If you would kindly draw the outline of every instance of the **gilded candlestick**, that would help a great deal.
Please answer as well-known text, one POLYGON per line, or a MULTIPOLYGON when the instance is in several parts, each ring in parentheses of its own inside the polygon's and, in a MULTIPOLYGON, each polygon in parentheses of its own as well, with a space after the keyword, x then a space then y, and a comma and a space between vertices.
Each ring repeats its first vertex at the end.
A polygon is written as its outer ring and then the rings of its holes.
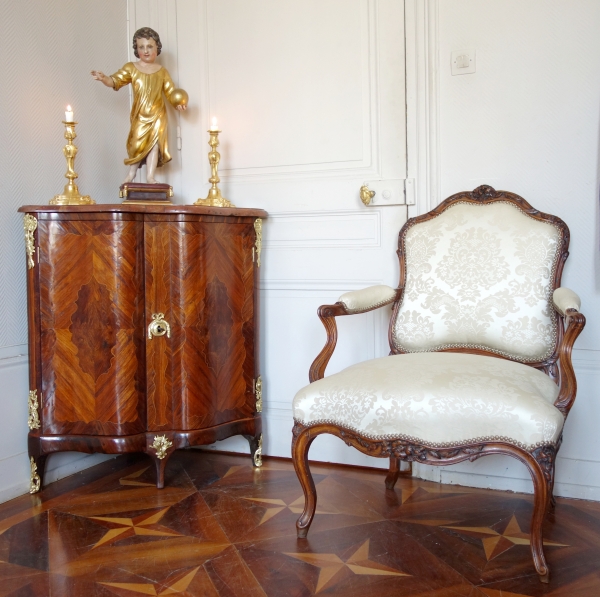
POLYGON ((220 159, 220 154, 216 149, 219 144, 218 136, 221 130, 208 130, 210 137, 208 142, 212 150, 208 153, 209 161, 211 168, 211 177, 208 179, 212 186, 206 199, 199 199, 192 205, 215 207, 235 207, 232 203, 223 197, 218 186, 220 179, 218 175, 218 166, 220 159))
POLYGON ((79 192, 78 185, 74 182, 78 175, 74 169, 74 162, 78 150, 73 141, 76 137, 75 128, 76 122, 70 121, 63 121, 65 128, 64 136, 68 144, 64 146, 63 150, 67 163, 67 172, 64 174, 68 181, 64 188, 63 194, 57 195, 49 201, 49 205, 86 205, 95 204, 95 201, 88 196, 82 196, 79 192))

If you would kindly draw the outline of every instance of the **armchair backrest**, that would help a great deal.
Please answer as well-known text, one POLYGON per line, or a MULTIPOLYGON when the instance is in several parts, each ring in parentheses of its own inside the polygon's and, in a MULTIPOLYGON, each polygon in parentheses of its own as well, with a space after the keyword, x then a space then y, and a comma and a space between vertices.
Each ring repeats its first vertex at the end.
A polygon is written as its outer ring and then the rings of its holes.
POLYGON ((483 186, 470 193, 458 193, 427 214, 409 220, 399 234, 400 284, 404 289, 394 308, 390 329, 390 342, 394 353, 463 349, 472 352, 490 352, 525 363, 540 364, 554 360, 560 330, 552 305, 552 293, 559 284, 565 259, 568 254, 569 230, 559 218, 538 212, 517 195, 483 186))

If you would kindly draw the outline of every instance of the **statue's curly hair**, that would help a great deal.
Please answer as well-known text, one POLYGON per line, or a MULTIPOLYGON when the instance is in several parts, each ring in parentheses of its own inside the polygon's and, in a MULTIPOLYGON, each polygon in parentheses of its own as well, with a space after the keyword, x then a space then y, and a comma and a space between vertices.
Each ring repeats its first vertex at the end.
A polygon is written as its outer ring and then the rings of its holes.
POLYGON ((157 55, 160 55, 162 47, 159 35, 156 31, 148 27, 144 27, 139 29, 134 33, 133 40, 133 46, 134 54, 139 60, 139 55, 137 49, 137 39, 143 38, 146 39, 152 39, 156 42, 157 46, 157 55))

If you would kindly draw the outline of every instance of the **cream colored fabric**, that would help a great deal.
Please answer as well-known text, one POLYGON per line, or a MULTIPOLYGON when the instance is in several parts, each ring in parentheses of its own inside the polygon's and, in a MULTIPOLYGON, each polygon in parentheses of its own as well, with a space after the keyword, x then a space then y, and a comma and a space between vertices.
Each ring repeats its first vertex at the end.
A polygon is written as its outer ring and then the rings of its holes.
POLYGON ((502 439, 527 450, 545 444, 555 444, 560 436, 564 421, 563 415, 553 404, 559 390, 556 384, 545 374, 527 365, 490 356, 443 352, 439 353, 417 353, 389 356, 360 363, 309 385, 298 392, 293 401, 294 419, 306 425, 327 421, 377 439, 397 438, 440 447, 487 439, 502 439))
POLYGON ((581 299, 575 292, 565 287, 561 287, 556 289, 553 294, 553 301, 558 310, 564 315, 568 309, 574 309, 579 311, 581 306, 581 299))
POLYGON ((401 305, 393 325, 393 342, 396 348, 408 352, 431 350, 454 346, 485 348, 525 362, 541 361, 553 353, 556 339, 556 318, 551 303, 551 283, 555 269, 560 232, 556 226, 530 218, 512 204, 499 202, 485 205, 457 204, 433 219, 413 226, 407 232, 405 242, 407 277, 401 305))
POLYGON ((377 285, 355 291, 347 292, 339 297, 338 302, 343 303, 349 312, 356 313, 379 307, 392 302, 396 295, 396 290, 386 285, 377 285))

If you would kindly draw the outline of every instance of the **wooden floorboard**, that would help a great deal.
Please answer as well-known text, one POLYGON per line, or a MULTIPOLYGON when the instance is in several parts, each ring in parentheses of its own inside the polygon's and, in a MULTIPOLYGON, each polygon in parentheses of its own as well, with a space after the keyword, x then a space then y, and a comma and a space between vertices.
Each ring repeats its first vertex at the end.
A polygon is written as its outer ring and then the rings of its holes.
POLYGON ((322 465, 312 467, 318 494, 317 512, 307 540, 297 540, 294 526, 303 506, 302 492, 290 461, 265 458, 263 468, 254 469, 248 456, 191 450, 177 452, 169 461, 164 490, 155 489, 153 464, 144 455, 122 456, 50 485, 37 495, 20 497, 0 506, 0 597, 100 597, 158 595, 239 597, 333 595, 347 597, 423 596, 432 597, 600 597, 600 505, 590 501, 560 499, 544 525, 545 553, 551 569, 550 585, 540 583, 531 562, 528 531, 533 499, 527 495, 444 485, 403 477, 392 492, 384 488, 384 471, 322 465))

